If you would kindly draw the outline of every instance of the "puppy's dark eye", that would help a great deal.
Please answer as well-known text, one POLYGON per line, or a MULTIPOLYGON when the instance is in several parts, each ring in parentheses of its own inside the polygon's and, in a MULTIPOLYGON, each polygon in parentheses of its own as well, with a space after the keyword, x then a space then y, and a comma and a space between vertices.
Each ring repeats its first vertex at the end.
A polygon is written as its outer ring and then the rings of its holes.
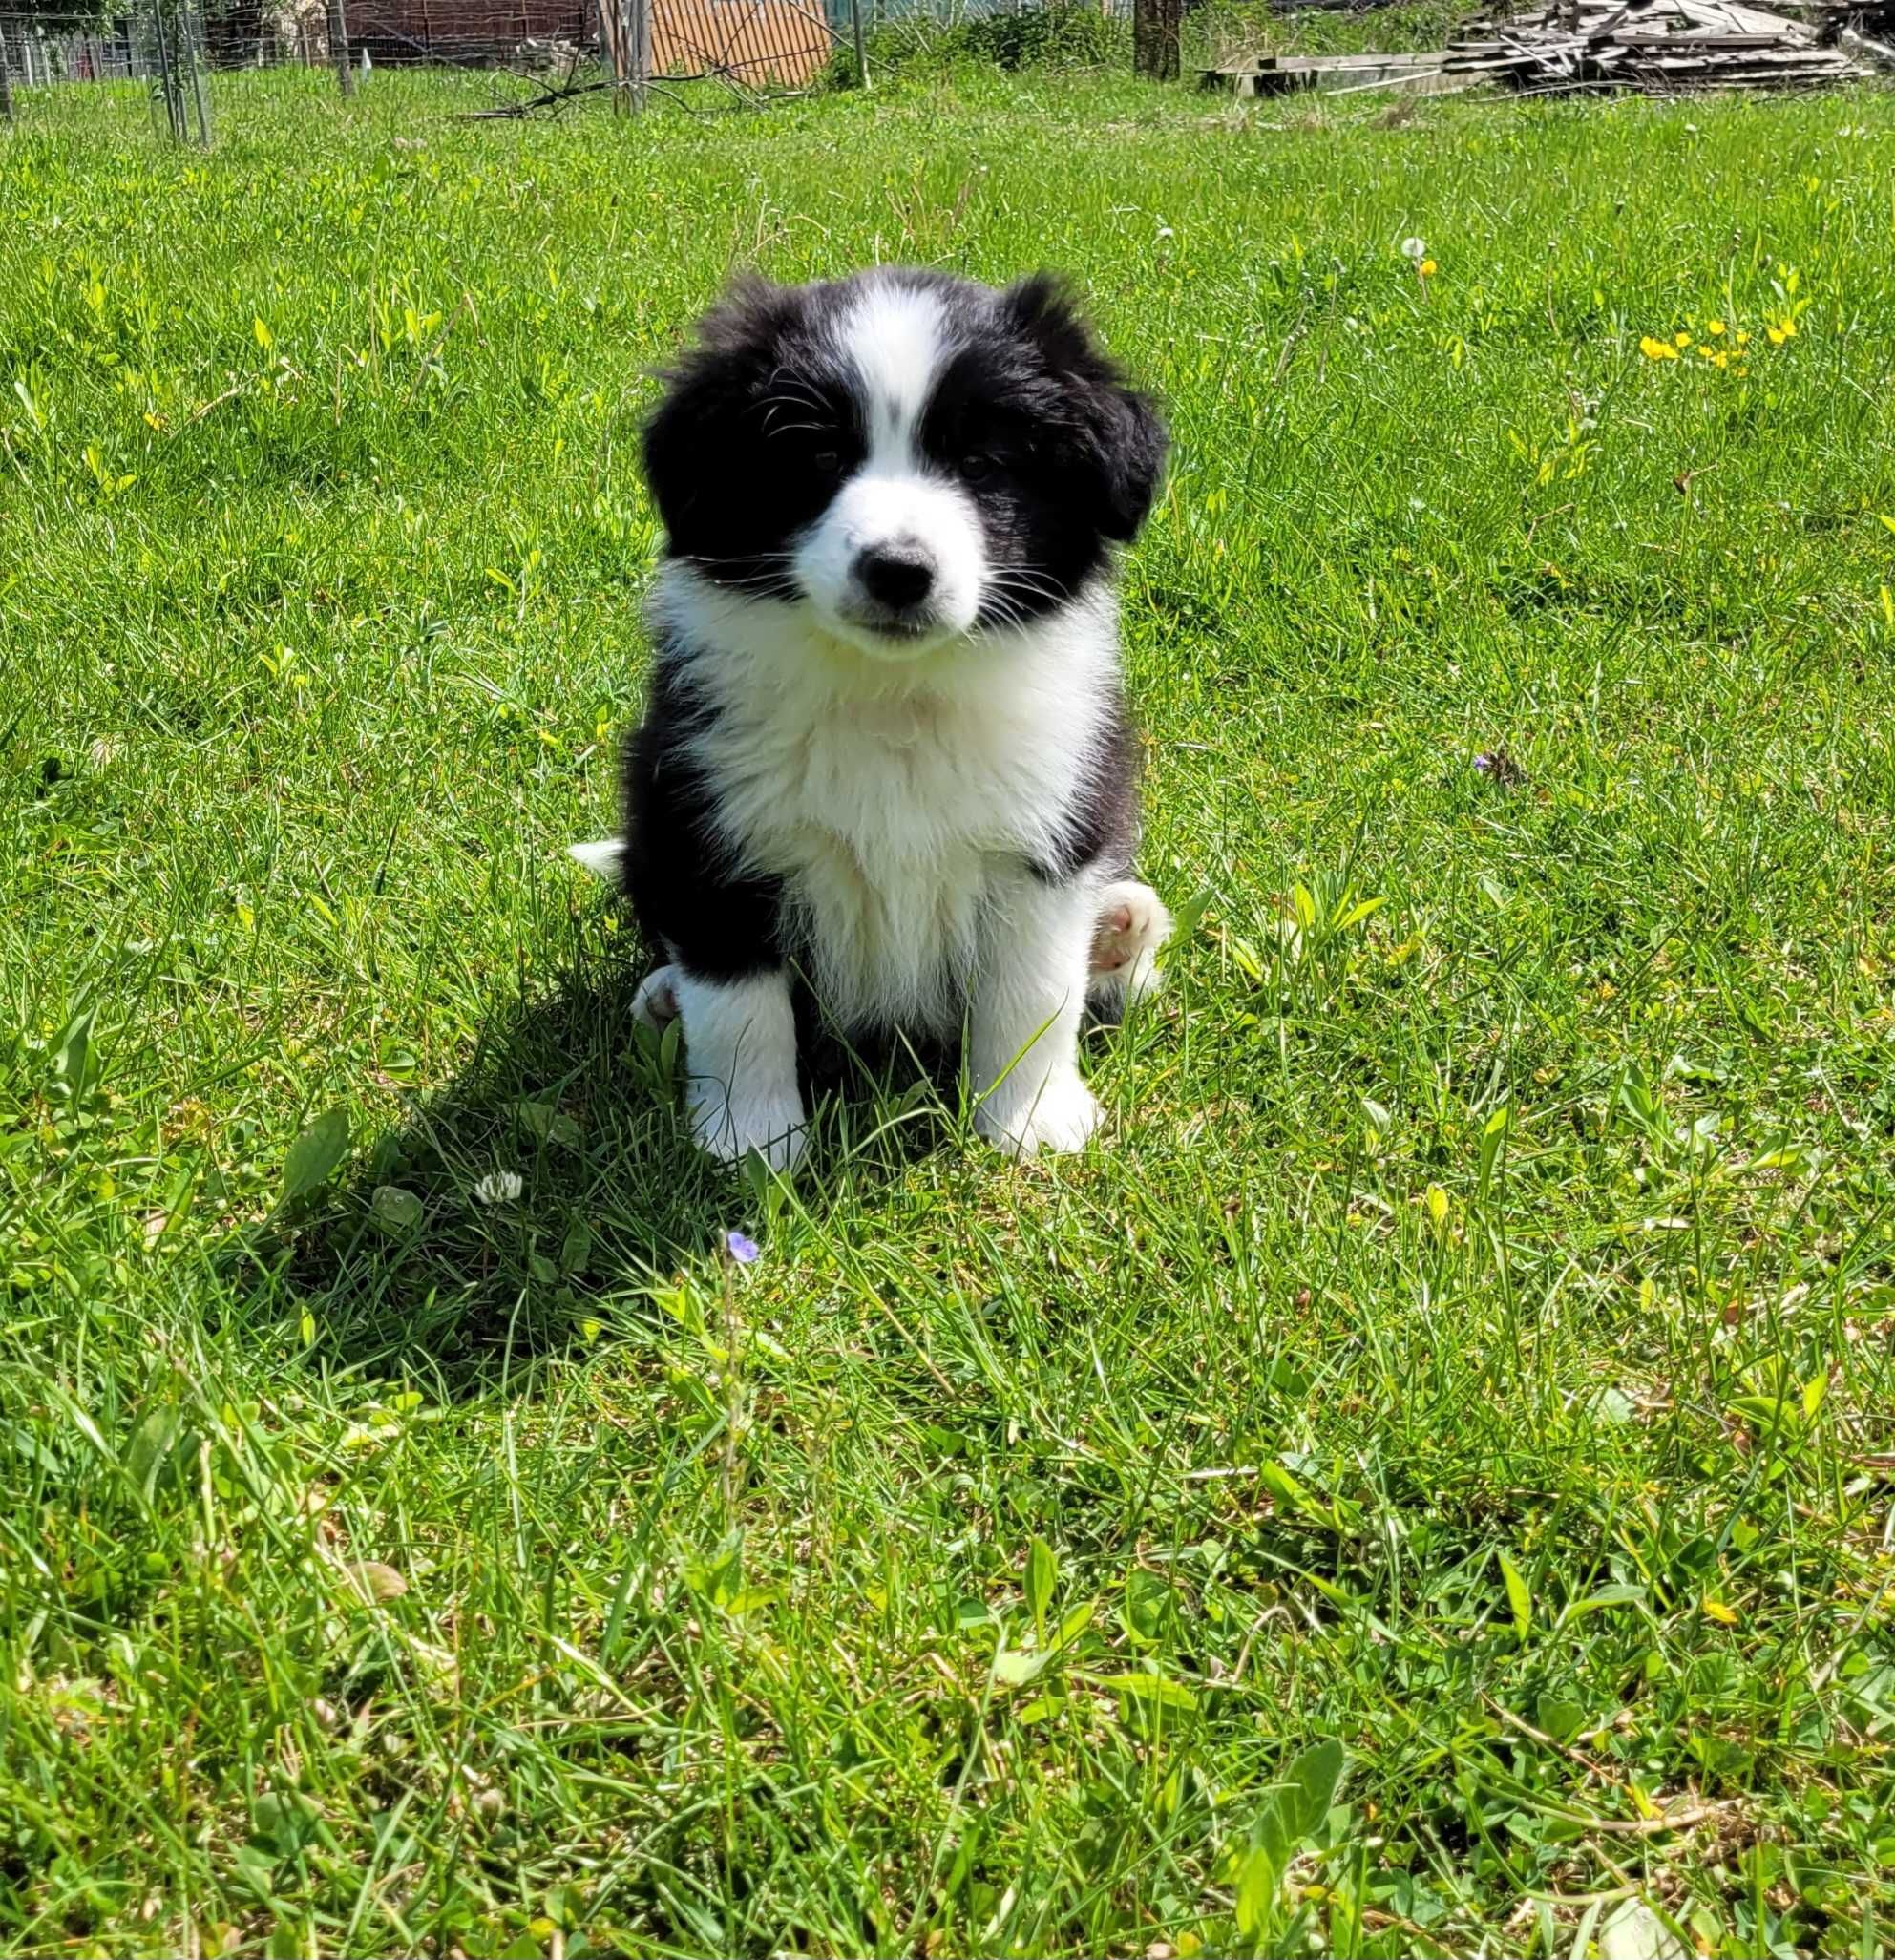
POLYGON ((997 474, 1000 468, 1000 457, 988 452, 974 452, 965 456, 961 464, 961 473, 966 481, 977 484, 989 480, 997 474))
POLYGON ((811 458, 811 466, 819 474, 832 475, 840 472, 843 460, 840 451, 833 448, 827 448, 815 452, 811 458))

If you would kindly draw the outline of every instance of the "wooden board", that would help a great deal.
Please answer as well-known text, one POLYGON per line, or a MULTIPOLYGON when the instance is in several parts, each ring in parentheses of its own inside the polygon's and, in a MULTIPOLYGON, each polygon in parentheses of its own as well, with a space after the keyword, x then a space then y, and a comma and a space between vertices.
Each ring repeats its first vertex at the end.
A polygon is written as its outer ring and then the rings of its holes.
POLYGON ((1446 59, 1444 50, 1416 54, 1352 54, 1326 56, 1264 56, 1251 62, 1199 71, 1203 88, 1228 90, 1244 98, 1312 89, 1332 92, 1349 88, 1380 86, 1422 88, 1426 81, 1442 74, 1446 59))

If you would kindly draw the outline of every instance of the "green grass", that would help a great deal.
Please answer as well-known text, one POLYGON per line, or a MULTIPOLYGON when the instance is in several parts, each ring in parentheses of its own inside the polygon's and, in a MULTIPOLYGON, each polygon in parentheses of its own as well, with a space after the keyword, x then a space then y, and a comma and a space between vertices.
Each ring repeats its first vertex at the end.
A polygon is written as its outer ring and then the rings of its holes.
POLYGON ((1185 58, 1188 76, 1195 66, 1239 61, 1265 53, 1310 53, 1431 51, 1441 49, 1453 32, 1484 10, 1453 0, 1386 0, 1363 12, 1351 8, 1282 8, 1269 0, 1201 0, 1187 17, 1185 58))
POLYGON ((32 1953, 1540 1953, 1635 1950, 1659 1915, 1703 1953, 1887 1953, 1895 1922, 1894 1252, 1895 727, 1895 107, 1881 94, 1671 104, 1229 105, 1112 82, 945 79, 737 117, 464 125, 453 85, 382 74, 349 110, 315 76, 220 78, 213 155, 159 147, 129 95, 36 94, 0 150, 0 1941, 32 1953), (1209 894, 1162 1005, 1092 1055, 1111 1134, 1080 1159, 1012 1170, 970 1142, 960 1112, 848 1105, 791 1191, 715 1176, 682 1143, 668 1076, 626 1018, 637 948, 561 850, 609 821, 613 744, 637 712, 654 527, 635 458, 649 373, 735 260, 798 278, 882 256, 999 277, 1061 264, 1175 424, 1176 466, 1126 577, 1129 670, 1150 748, 1148 875, 1177 902, 1209 894), (717 1234, 742 1225, 764 1257, 726 1274, 717 1234), (524 1179, 514 1203, 474 1201, 492 1170, 524 1179))

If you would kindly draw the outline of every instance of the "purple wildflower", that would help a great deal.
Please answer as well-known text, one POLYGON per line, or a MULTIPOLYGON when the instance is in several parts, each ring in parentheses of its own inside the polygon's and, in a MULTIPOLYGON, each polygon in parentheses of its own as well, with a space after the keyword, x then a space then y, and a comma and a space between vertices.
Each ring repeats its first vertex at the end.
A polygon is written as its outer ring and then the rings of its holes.
POLYGON ((1527 772, 1505 748, 1502 748, 1490 752, 1483 752, 1473 757, 1471 766, 1475 771, 1503 788, 1516 788, 1527 782, 1527 772))
POLYGON ((733 1230, 723 1233, 723 1247, 728 1257, 736 1264, 748 1265, 755 1262, 760 1256, 760 1249, 756 1242, 743 1233, 733 1230))

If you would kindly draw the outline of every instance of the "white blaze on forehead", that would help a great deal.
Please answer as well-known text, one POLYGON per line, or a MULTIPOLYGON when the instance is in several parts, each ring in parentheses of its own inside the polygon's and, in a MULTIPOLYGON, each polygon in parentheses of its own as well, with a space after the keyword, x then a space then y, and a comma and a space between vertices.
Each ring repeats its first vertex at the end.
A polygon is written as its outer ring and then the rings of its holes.
POLYGON ((940 301, 933 292, 900 285, 875 283, 855 302, 839 325, 842 349, 855 369, 861 390, 871 469, 916 462, 913 436, 948 354, 946 323, 940 301))
POLYGON ((874 658, 907 662, 975 627, 988 580, 986 546, 979 512, 967 489, 930 465, 918 449, 918 426, 956 345, 948 313, 938 294, 891 280, 877 280, 854 294, 833 326, 833 345, 853 374, 867 445, 862 464, 835 492, 823 513, 797 541, 793 555, 796 581, 820 619, 840 638, 874 658), (890 635, 860 574, 866 553, 898 543, 906 554, 920 547, 934 580, 916 633, 890 635))

